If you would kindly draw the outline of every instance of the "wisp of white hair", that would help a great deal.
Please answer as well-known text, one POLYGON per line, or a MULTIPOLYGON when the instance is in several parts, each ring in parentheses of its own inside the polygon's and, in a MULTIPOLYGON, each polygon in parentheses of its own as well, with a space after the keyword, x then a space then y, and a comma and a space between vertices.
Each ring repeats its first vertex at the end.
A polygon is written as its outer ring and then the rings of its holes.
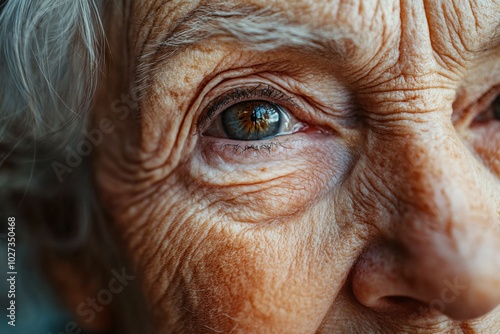
MULTIPOLYGON (((0 203, 3 212, 14 215, 16 207, 25 202, 25 210, 36 210, 30 207, 29 198, 43 200, 60 196, 70 188, 70 184, 60 184, 50 168, 50 162, 61 157, 66 146, 71 146, 80 138, 82 129, 86 124, 90 104, 96 84, 99 60, 98 51, 102 36, 102 26, 98 16, 99 5, 96 1, 80 0, 69 1, 63 0, 10 1, 5 3, 0 16, 0 127, 0 203)), ((86 226, 83 222, 77 228, 76 239, 81 239, 86 226)), ((87 206, 82 198, 80 205, 87 206)), ((84 195, 85 189, 78 189, 84 195)))
MULTIPOLYGON (((58 178, 52 167, 52 162, 64 160, 68 148, 74 148, 83 137, 83 130, 88 126, 95 89, 100 78, 101 55, 105 53, 104 28, 101 19, 104 15, 104 0, 7 0, 0 3, 0 212, 7 216, 16 216, 17 240, 27 243, 33 258, 40 262, 68 261, 78 268, 85 283, 87 275, 100 279, 104 288, 108 282, 111 269, 120 270, 127 262, 106 221, 105 213, 97 201, 88 161, 84 160, 62 180, 58 178)), ((114 296, 112 308, 117 319, 115 329, 119 333, 139 333, 148 326, 142 300, 138 279, 127 286, 127 292, 114 296)))
MULTIPOLYGON (((99 67, 104 47, 104 30, 101 22, 103 7, 102 0, 9 0, 0 2, 0 209, 4 217, 16 216, 16 238, 18 245, 28 246, 32 266, 66 260, 75 265, 79 273, 98 274, 104 286, 108 282, 111 269, 119 270, 125 262, 106 224, 103 212, 97 202, 88 164, 85 160, 62 181, 57 177, 51 165, 55 161, 63 161, 68 147, 75 147, 82 137, 82 131, 88 124, 91 105, 100 75, 99 67)), ((115 326, 120 333, 137 333, 140 321, 137 308, 140 303, 140 292, 130 284, 125 293, 115 296, 111 307, 120 320, 115 326)))

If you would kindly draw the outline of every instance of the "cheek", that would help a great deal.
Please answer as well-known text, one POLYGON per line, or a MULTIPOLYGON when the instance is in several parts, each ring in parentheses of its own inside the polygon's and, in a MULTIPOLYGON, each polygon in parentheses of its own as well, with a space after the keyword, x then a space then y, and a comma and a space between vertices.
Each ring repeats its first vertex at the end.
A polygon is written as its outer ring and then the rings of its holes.
POLYGON ((123 210, 115 212, 119 226, 138 272, 143 273, 145 292, 158 327, 176 327, 188 332, 201 332, 209 328, 224 331, 251 331, 259 327, 274 333, 304 333, 318 327, 340 288, 349 264, 351 250, 343 251, 346 244, 345 235, 337 237, 332 228, 334 222, 327 220, 324 214, 328 209, 328 201, 319 201, 310 207, 278 223, 260 224, 239 223, 228 216, 221 216, 220 209, 199 187, 195 187, 186 178, 185 173, 179 173, 161 186, 151 191, 152 195, 123 210))

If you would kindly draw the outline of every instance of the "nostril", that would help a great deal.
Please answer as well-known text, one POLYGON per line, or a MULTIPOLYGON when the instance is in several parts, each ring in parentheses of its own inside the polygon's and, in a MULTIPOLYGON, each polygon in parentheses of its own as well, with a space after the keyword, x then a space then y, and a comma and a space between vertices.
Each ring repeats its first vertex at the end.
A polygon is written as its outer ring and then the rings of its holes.
POLYGON ((389 296, 383 298, 386 304, 397 307, 406 307, 424 305, 424 304, 420 302, 413 298, 404 296, 389 296))
POLYGON ((428 305, 414 298, 409 297, 405 296, 388 296, 380 298, 374 305, 370 307, 380 313, 384 313, 403 314, 419 316, 426 314, 430 311, 428 305))

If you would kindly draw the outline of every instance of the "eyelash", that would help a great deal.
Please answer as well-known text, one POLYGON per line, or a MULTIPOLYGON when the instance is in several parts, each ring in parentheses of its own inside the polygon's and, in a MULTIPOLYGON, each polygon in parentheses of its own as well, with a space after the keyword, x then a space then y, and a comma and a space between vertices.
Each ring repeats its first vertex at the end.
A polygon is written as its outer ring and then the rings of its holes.
POLYGON ((254 152, 258 152, 263 151, 267 153, 271 153, 278 149, 287 149, 286 144, 293 144, 295 141, 288 140, 281 142, 277 140, 267 141, 269 142, 264 141, 260 143, 247 144, 243 145, 237 144, 224 143, 218 146, 221 149, 230 149, 233 153, 240 154, 244 154, 250 151, 254 152))

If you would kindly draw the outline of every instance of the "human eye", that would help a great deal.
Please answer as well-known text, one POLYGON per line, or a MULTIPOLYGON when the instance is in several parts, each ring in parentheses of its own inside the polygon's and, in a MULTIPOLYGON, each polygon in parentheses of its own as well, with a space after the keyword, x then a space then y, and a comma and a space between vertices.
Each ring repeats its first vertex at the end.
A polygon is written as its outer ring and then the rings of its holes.
POLYGON ((295 133, 305 128, 305 124, 297 120, 286 105, 294 105, 292 99, 285 94, 269 86, 265 87, 258 86, 253 88, 235 89, 217 99, 208 113, 210 122, 203 132, 203 136, 240 141, 261 141, 295 133))
MULTIPOLYGON (((312 182, 325 176, 320 171, 323 165, 317 163, 327 156, 330 164, 339 167, 329 170, 332 174, 340 175, 339 171, 346 162, 347 149, 339 134, 327 127, 320 116, 319 111, 310 95, 304 94, 305 89, 295 84, 294 80, 284 80, 268 75, 274 80, 265 80, 261 77, 246 77, 219 81, 203 90, 193 107, 196 111, 193 123, 195 131, 192 132, 195 145, 190 157, 186 162, 191 177, 199 182, 211 186, 236 187, 232 189, 253 189, 251 193, 266 199, 283 194, 287 197, 291 188, 301 192, 312 182), (269 192, 269 196, 258 195, 269 192)), ((244 196, 254 196, 249 193, 244 196)), ((332 175, 331 180, 337 179, 332 175)), ((288 212, 283 205, 284 212, 288 212)))
POLYGON ((469 146, 474 152, 477 158, 496 175, 500 177, 500 85, 497 84, 492 87, 481 96, 462 110, 463 120, 463 126, 459 132, 463 135, 464 140, 468 142, 469 146))

